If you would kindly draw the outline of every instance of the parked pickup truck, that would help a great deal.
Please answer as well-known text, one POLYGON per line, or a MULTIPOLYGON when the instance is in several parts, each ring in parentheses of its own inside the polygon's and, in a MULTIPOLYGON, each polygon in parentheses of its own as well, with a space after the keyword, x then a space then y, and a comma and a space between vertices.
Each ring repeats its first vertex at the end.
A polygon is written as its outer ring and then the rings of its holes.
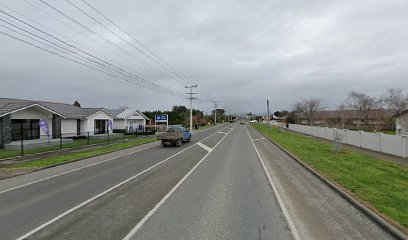
POLYGON ((189 142, 191 139, 191 132, 183 127, 181 126, 169 126, 166 132, 157 134, 157 139, 162 141, 161 142, 162 146, 164 147, 169 143, 174 143, 177 147, 181 146, 183 142, 189 142))

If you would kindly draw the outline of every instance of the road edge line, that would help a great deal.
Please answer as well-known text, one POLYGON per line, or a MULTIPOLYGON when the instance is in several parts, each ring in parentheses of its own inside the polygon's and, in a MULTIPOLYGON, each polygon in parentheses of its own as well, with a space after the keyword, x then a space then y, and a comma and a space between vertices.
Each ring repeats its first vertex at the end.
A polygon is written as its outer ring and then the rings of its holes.
MULTIPOLYGON (((69 170, 68 171, 57 174, 44 178, 43 178, 14 187, 0 191, 0 195, 1 194, 21 188, 37 183, 44 181, 73 172, 80 170, 97 165, 114 160, 118 158, 124 157, 135 153, 155 147, 156 145, 152 146, 150 146, 145 148, 134 151, 130 153, 125 154, 107 159, 87 165, 69 170)), ((28 173, 33 173, 41 170, 48 169, 46 168, 40 168, 42 169, 28 173)), ((103 154, 99 155, 95 155, 90 158, 97 157, 103 155, 103 154)), ((77 161, 66 162, 65 164, 77 162, 77 161)), ((61 165, 54 165, 56 166, 47 167, 49 168, 59 166, 61 165)), ((14 177, 20 176, 26 174, 22 174, 21 175, 17 175, 14 177)), ((89 159, 89 158, 85 158, 83 159, 79 159, 82 160, 89 159)), ((103 153, 106 154, 112 153, 114 152, 110 152, 108 153, 103 153)), ((143 145, 138 145, 141 146, 143 145)))
POLYGON ((299 233, 286 207, 283 202, 283 201, 279 194, 276 186, 273 181, 259 152, 254 143, 254 141, 252 138, 246 125, 245 124, 246 131, 257 154, 259 160, 268 179, 274 193, 278 201, 278 203, 286 219, 293 236, 296 240, 301 240, 300 234, 299 233))
MULTIPOLYGON (((69 214, 86 205, 91 202, 108 193, 115 189, 136 178, 143 174, 164 163, 174 157, 191 148, 197 144, 194 144, 190 146, 161 161, 148 168, 129 178, 98 194, 91 198, 62 213, 50 220, 44 223, 25 234, 17 238, 16 240, 26 240, 26 238, 32 235, 46 227, 51 224, 55 222, 69 214)), ((215 135, 218 132, 214 133, 199 141, 199 142, 203 141, 208 138, 215 135)))
POLYGON ((338 194, 344 199, 367 217, 373 221, 378 226, 386 232, 392 236, 400 240, 408 240, 408 236, 401 231, 372 210, 365 206, 352 196, 346 192, 338 186, 333 182, 321 174, 316 170, 307 165, 307 164, 295 156, 273 140, 258 130, 253 128, 258 132, 264 136, 273 144, 297 162, 331 189, 338 194))
MULTIPOLYGON (((125 154, 107 159, 94 163, 88 165, 73 169, 57 174, 44 178, 43 178, 10 188, 3 190, 0 191, 0 195, 7 192, 11 191, 31 185, 40 182, 44 181, 67 174, 90 167, 97 165, 114 160, 118 158, 124 157, 142 151, 149 149, 150 149, 157 146, 157 144, 152 146, 146 147, 142 149, 137 150, 130 153, 125 154)), ((15 177, 21 176, 36 172, 50 168, 56 167, 58 166, 76 162, 83 160, 101 156, 106 154, 110 154, 115 152, 117 151, 111 151, 113 152, 109 152, 100 154, 90 157, 88 157, 55 165, 50 166, 38 169, 34 171, 29 172, 22 174, 17 175, 4 179, 0 180, 1 181, 15 177)), ((204 130, 209 130, 214 128, 216 127, 211 127, 213 128, 204 129, 202 132, 206 131, 204 130)), ((130 148, 126 148, 118 150, 119 151, 128 149, 133 147, 128 147, 130 148)), ((142 144, 137 146, 132 146, 135 147, 146 145, 142 144)), ((155 141, 151 142, 145 144, 148 144, 156 142, 155 141)), ((222 125, 218 127, 222 127, 224 125, 222 125)), ((197 133, 201 133, 201 132, 197 132, 197 133)))
POLYGON ((196 168, 198 168, 201 164, 209 155, 224 139, 228 134, 225 134, 221 139, 211 150, 212 151, 208 151, 206 155, 186 174, 160 201, 156 204, 154 208, 149 211, 142 220, 140 220, 137 224, 122 240, 130 240, 138 231, 155 213, 166 201, 181 185, 193 172, 196 168))

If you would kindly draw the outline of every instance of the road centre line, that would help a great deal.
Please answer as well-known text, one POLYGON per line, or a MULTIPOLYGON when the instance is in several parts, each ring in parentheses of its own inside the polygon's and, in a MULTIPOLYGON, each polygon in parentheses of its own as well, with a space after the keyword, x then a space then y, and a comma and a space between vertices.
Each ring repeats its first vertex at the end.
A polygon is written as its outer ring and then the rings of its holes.
MULTIPOLYGON (((154 165, 123 181, 89 199, 74 207, 62 213, 56 217, 48 221, 16 239, 17 240, 23 240, 46 227, 78 209, 97 199, 106 194, 117 188, 134 179, 145 173, 166 162, 172 158, 189 149, 196 145, 197 143, 194 144, 184 149, 154 165)), ((216 134, 218 132, 216 132, 199 141, 200 142, 205 140, 216 134)), ((225 136, 220 140, 221 142, 222 140, 225 136)), ((206 156, 209 154, 208 152, 206 156)))
POLYGON ((253 139, 253 141, 266 140, 266 138, 259 138, 257 139, 253 139))
MULTIPOLYGON (((0 194, 1 194, 14 190, 21 188, 37 183, 47 180, 57 177, 73 172, 80 170, 97 165, 107 162, 123 157, 131 155, 135 153, 143 151, 157 146, 158 145, 155 145, 141 149, 125 154, 118 156, 117 156, 104 160, 94 163, 80 167, 64 172, 57 174, 44 178, 40 179, 24 184, 14 187, 1 191, 0 190, 0 194)), ((200 133, 202 132, 197 132, 194 134, 200 133)))
POLYGON ((253 146, 257 154, 259 160, 266 174, 272 188, 273 192, 274 192, 277 199, 280 207, 287 221, 292 233, 295 240, 301 240, 301 239, 300 235, 296 228, 291 217, 288 212, 288 211, 285 206, 282 199, 279 194, 275 185, 270 175, 256 146, 248 130, 248 128, 246 128, 246 130, 253 146))
POLYGON ((130 240, 145 223, 152 217, 155 213, 164 203, 181 185, 193 172, 209 155, 224 139, 228 134, 225 134, 221 139, 202 159, 183 177, 163 199, 143 218, 122 240, 130 240))
POLYGON ((221 131, 218 131, 218 133, 221 133, 227 135, 225 134, 229 134, 221 131))
POLYGON ((212 151, 212 148, 211 148, 204 144, 200 142, 198 142, 197 145, 198 145, 209 152, 212 151))

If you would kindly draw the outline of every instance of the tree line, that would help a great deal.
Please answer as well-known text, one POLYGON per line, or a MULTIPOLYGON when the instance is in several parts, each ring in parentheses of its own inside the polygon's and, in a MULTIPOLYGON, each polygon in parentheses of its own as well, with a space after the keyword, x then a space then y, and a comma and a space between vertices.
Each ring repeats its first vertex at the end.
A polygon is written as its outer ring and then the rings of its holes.
MULTIPOLYGON (((151 111, 145 111, 144 114, 149 118, 155 120, 155 115, 166 114, 168 115, 170 125, 180 125, 187 126, 189 125, 190 111, 186 106, 179 105, 177 106, 173 106, 170 111, 163 111, 159 110, 151 111)), ((213 110, 210 115, 205 115, 203 111, 194 108, 192 113, 194 117, 193 124, 200 126, 205 125, 209 123, 213 123, 215 118, 215 111, 213 110)), ((217 123, 225 119, 225 110, 221 109, 217 109, 217 123)))
MULTIPOLYGON (((356 119, 357 129, 360 129, 360 124, 367 124, 369 111, 375 109, 390 111, 396 114, 401 113, 408 109, 408 93, 404 93, 403 89, 397 88, 389 88, 385 93, 378 97, 369 95, 365 93, 353 91, 349 93, 343 102, 339 104, 336 108, 337 127, 341 127, 344 128, 347 122, 351 119, 356 119)), ((288 123, 298 123, 299 114, 303 116, 307 121, 307 125, 314 125, 317 116, 317 112, 322 111, 326 109, 320 98, 316 97, 309 97, 293 103, 292 111, 279 111, 275 112, 275 116, 280 117, 285 116, 288 123)), ((378 122, 385 117, 381 114, 385 111, 376 111, 377 122, 378 122)), ((391 122, 393 119, 386 119, 391 122)))

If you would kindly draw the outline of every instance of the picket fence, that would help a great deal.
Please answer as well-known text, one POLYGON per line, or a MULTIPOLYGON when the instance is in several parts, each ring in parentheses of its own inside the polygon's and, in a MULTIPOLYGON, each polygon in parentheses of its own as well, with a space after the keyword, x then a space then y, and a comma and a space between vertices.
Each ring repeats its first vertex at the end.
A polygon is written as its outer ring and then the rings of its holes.
MULTIPOLYGON (((297 132, 318 137, 329 140, 333 140, 335 136, 340 137, 342 143, 362 148, 380 152, 389 154, 405 158, 408 158, 408 136, 406 135, 400 136, 396 135, 392 135, 380 133, 370 133, 362 131, 355 131, 344 129, 340 129, 324 127, 318 127, 303 125, 293 124, 289 124, 287 129, 297 132)), ((272 125, 280 127, 287 127, 276 121, 271 121, 272 125)))

